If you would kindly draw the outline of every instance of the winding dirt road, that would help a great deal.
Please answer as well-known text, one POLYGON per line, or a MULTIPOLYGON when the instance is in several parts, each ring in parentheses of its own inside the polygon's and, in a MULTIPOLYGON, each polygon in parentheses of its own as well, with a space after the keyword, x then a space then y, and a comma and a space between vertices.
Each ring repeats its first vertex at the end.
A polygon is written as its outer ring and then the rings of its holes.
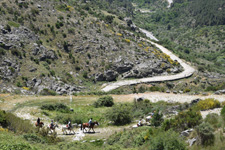
MULTIPOLYGON (((171 59, 175 61, 175 60, 179 62, 182 67, 183 67, 184 71, 180 73, 173 75, 160 76, 150 77, 139 79, 123 80, 112 83, 103 84, 102 87, 102 91, 107 92, 120 87, 122 86, 129 85, 133 85, 143 83, 155 82, 164 81, 170 81, 184 78, 189 77, 195 72, 195 69, 179 58, 170 51, 164 47, 158 44, 146 39, 142 39, 144 40, 151 43, 157 47, 164 53, 170 56, 171 59)), ((141 29, 142 32, 146 34, 147 37, 152 38, 150 35, 153 35, 149 32, 141 29)))

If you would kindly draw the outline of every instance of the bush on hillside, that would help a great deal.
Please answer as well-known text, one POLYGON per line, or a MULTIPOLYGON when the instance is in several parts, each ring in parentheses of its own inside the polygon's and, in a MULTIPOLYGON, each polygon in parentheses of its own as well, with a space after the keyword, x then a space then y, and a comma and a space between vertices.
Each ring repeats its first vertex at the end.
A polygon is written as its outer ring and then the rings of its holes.
POLYGON ((16 133, 31 133, 34 131, 34 127, 31 123, 30 125, 30 120, 23 120, 20 118, 11 113, 6 113, 6 117, 7 125, 8 129, 16 133))
POLYGON ((41 93, 39 94, 44 95, 50 95, 55 96, 57 93, 55 91, 45 88, 41 91, 41 93))
POLYGON ((213 126, 214 128, 218 128, 219 126, 219 115, 215 113, 211 113, 207 115, 205 119, 205 123, 206 122, 213 126))
POLYGON ((97 107, 105 106, 106 107, 110 107, 114 105, 114 104, 112 96, 103 96, 105 97, 100 97, 95 103, 94 101, 94 105, 93 103, 94 107, 98 108, 97 107))
POLYGON ((115 122, 113 123, 116 125, 124 125, 130 123, 132 119, 131 110, 131 108, 125 104, 121 104, 119 105, 115 105, 106 113, 106 117, 110 119, 110 120, 115 122))
POLYGON ((154 137, 149 141, 151 142, 150 145, 149 149, 152 150, 165 150, 163 149, 168 150, 186 150, 186 145, 184 141, 176 132, 170 130, 166 132, 162 132, 156 135, 156 137, 154 137))
POLYGON ((197 133, 200 138, 200 142, 201 144, 206 146, 209 145, 213 145, 214 143, 215 137, 213 131, 214 133, 213 127, 208 123, 203 122, 203 123, 198 126, 197 129, 197 133))
POLYGON ((45 104, 41 106, 42 111, 43 110, 56 111, 58 111, 64 113, 69 113, 70 112, 70 108, 64 104, 60 103, 56 103, 58 104, 45 104))
POLYGON ((224 105, 221 111, 221 116, 225 122, 225 105, 224 105))
POLYGON ((0 111, 0 126, 5 127, 7 127, 6 114, 6 112, 1 110, 0 111))
POLYGON ((185 130, 189 128, 192 128, 198 125, 202 122, 202 117, 200 112, 199 111, 195 111, 191 109, 187 110, 189 111, 184 111, 179 113, 175 118, 167 120, 165 120, 163 124, 163 128, 164 130, 168 130, 172 128, 172 129, 176 130, 181 131, 185 130))
POLYGON ((161 124, 163 121, 163 114, 159 113, 159 110, 157 110, 154 114, 151 120, 151 124, 156 127, 161 125, 161 124))
POLYGON ((202 100, 197 103, 197 109, 200 110, 206 110, 215 108, 219 108, 220 106, 220 102, 218 100, 211 98, 207 98, 209 99, 202 100))
POLYGON ((145 139, 144 138, 146 134, 146 132, 148 132, 149 127, 145 126, 146 127, 139 128, 135 128, 135 130, 125 130, 121 132, 114 134, 110 136, 107 142, 110 145, 120 145, 121 148, 128 148, 139 147, 145 143, 145 139))
POLYGON ((70 120, 72 124, 74 123, 78 123, 79 124, 83 123, 83 122, 85 118, 83 115, 79 115, 65 114, 61 114, 57 115, 54 119, 56 121, 62 124, 67 124, 70 120))

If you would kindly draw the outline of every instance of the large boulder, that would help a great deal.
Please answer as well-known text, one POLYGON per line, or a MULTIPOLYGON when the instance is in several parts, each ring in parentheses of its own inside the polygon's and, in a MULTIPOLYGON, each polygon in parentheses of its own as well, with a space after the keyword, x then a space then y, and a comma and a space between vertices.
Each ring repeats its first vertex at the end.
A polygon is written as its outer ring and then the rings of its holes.
POLYGON ((104 72, 106 80, 107 81, 115 81, 118 76, 118 73, 116 71, 110 70, 108 70, 104 72))

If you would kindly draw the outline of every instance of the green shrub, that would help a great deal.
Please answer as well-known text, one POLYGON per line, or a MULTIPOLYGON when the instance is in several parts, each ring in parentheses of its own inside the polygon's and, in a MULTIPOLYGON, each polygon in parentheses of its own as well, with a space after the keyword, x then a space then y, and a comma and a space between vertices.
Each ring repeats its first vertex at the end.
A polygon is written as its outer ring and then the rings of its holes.
POLYGON ((34 150, 34 148, 32 148, 29 144, 21 143, 9 143, 11 144, 0 142, 0 146, 1 150, 34 150))
POLYGON ((207 122, 215 128, 218 128, 219 124, 219 115, 215 113, 211 113, 207 115, 205 119, 205 122, 207 122))
POLYGON ((8 21, 8 25, 9 25, 13 27, 19 27, 21 25, 19 24, 18 24, 12 21, 8 21))
POLYGON ((106 117, 110 119, 108 120, 114 121, 114 124, 117 125, 124 125, 130 123, 132 119, 131 112, 131 108, 125 104, 118 104, 120 105, 115 105, 106 113, 106 117))
POLYGON ((93 103, 94 107, 98 108, 97 107, 105 106, 106 107, 110 107, 114 105, 114 104, 112 96, 103 96, 105 97, 100 97, 95 103, 94 101, 94 105, 93 103))
POLYGON ((197 109, 200 110, 206 110, 215 108, 219 108, 220 106, 220 102, 218 100, 211 98, 207 98, 209 99, 202 100, 197 103, 197 109))
POLYGON ((191 109, 187 110, 189 111, 184 111, 179 113, 175 118, 168 120, 164 121, 163 125, 162 125, 164 130, 167 130, 172 128, 173 129, 178 131, 182 131, 189 128, 192 128, 198 125, 202 122, 202 117, 200 112, 199 111, 195 111, 191 109))
POLYGON ((7 127, 6 114, 6 112, 1 110, 0 111, 0 125, 3 127, 7 127))
POLYGON ((221 116, 225 122, 225 104, 222 109, 220 115, 221 113, 221 116))
POLYGON ((41 106, 42 111, 43 110, 56 111, 58 111, 64 113, 69 113, 70 112, 70 108, 64 104, 60 103, 56 103, 58 104, 45 104, 41 106))
POLYGON ((137 102, 135 98, 133 102, 133 107, 132 111, 133 113, 132 112, 133 117, 143 117, 143 115, 145 115, 152 111, 153 105, 152 107, 152 103, 150 103, 150 101, 146 99, 144 99, 144 101, 137 102))
POLYGON ((139 93, 144 93, 146 90, 147 89, 143 86, 140 86, 138 90, 139 93))
POLYGON ((197 129, 197 133, 200 138, 200 142, 201 144, 206 146, 207 145, 213 145, 214 143, 215 137, 213 131, 214 133, 213 127, 208 123, 204 123, 204 122, 198 126, 197 129))
POLYGON ((6 117, 7 125, 9 129, 10 130, 15 132, 16 133, 32 133, 34 130, 34 126, 30 124, 30 120, 23 120, 20 118, 11 113, 6 113, 6 117))
POLYGON ((160 91, 160 87, 157 86, 153 86, 148 89, 151 91, 160 91))
POLYGON ((170 130, 166 132, 162 132, 156 135, 156 137, 155 137, 151 140, 150 141, 150 145, 149 149, 152 150, 186 150, 186 145, 185 143, 177 133, 173 131, 170 130))
POLYGON ((45 143, 45 141, 44 141, 39 137, 35 134, 26 134, 22 136, 27 140, 27 141, 37 143, 45 143))
POLYGON ((151 120, 151 123, 152 125, 158 127, 156 126, 160 126, 163 121, 163 114, 160 114, 158 109, 154 114, 151 120))
POLYGON ((56 121, 63 124, 67 124, 69 120, 70 121, 73 123, 77 123, 80 124, 86 121, 84 120, 86 119, 83 115, 79 115, 75 114, 76 115, 72 114, 61 114, 57 115, 54 119, 56 121))
POLYGON ((0 56, 7 54, 6 53, 4 49, 2 48, 0 48, 0 56))
POLYGON ((56 94, 56 92, 52 90, 45 88, 41 91, 41 93, 39 94, 44 95, 51 95, 55 96, 56 94))
POLYGON ((145 143, 145 138, 144 138, 149 129, 149 127, 145 127, 147 126, 140 128, 136 128, 133 130, 125 130, 118 133, 114 134, 110 136, 107 142, 110 145, 120 145, 120 147, 125 148, 139 147, 145 143))

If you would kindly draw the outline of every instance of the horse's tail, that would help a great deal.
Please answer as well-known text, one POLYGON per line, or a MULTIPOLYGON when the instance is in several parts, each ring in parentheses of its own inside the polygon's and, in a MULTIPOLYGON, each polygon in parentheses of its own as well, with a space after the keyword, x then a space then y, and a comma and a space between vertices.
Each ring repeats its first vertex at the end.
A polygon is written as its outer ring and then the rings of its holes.
POLYGON ((82 129, 83 124, 81 122, 81 131, 82 129))

